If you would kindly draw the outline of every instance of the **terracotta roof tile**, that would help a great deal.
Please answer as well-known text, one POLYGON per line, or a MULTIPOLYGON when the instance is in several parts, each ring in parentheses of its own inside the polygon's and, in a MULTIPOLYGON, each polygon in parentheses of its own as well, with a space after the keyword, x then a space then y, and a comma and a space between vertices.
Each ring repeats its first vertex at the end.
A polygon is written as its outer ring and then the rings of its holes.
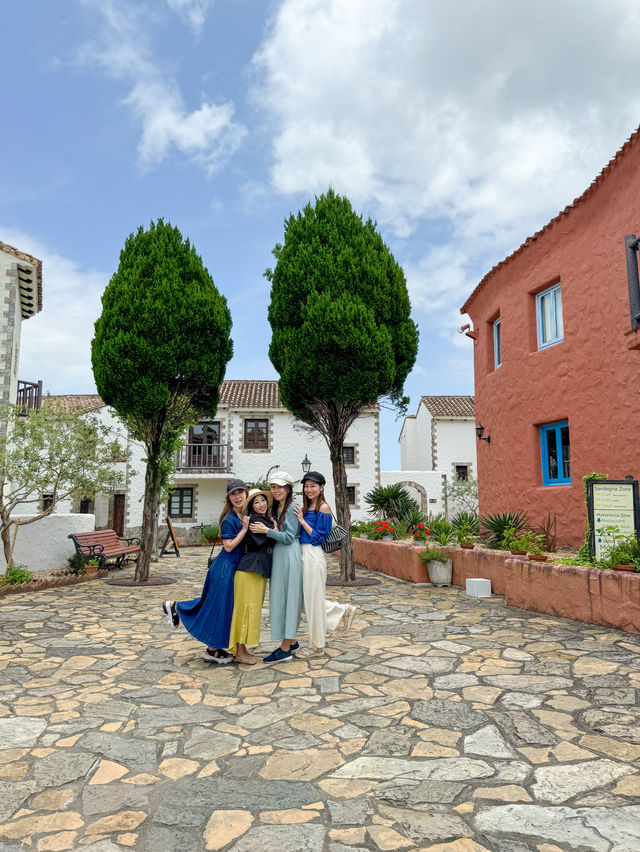
POLYGON ((268 409, 279 408, 284 408, 279 392, 278 381, 274 380, 226 380, 222 383, 220 405, 225 405, 231 408, 264 408, 268 409))
POLYGON ((72 394, 70 395, 47 395, 43 397, 42 403, 45 407, 49 403, 65 413, 77 412, 86 413, 104 407, 104 403, 100 396, 96 394, 72 394))
MULTIPOLYGON (((279 393, 278 382, 274 380, 226 380, 222 383, 220 399, 220 405, 232 408, 242 408, 265 409, 284 408, 279 393)), ((80 409, 83 413, 103 407, 104 403, 98 394, 77 394, 75 395, 58 395, 45 397, 53 402, 65 412, 80 409)))
POLYGON ((633 146, 637 144, 640 137, 640 127, 638 127, 625 143, 580 196, 576 198, 542 228, 524 241, 516 250, 493 267, 482 279, 475 288, 460 310, 460 314, 466 314, 469 303, 477 293, 500 268, 509 262, 529 245, 535 241, 545 232, 577 206, 585 201, 598 187, 609 173, 630 150, 633 146))
POLYGON ((469 417, 473 418, 475 415, 475 403, 474 396, 422 396, 422 402, 433 417, 469 417))
POLYGON ((28 263, 34 267, 36 272, 37 288, 38 302, 37 311, 42 310, 42 261, 10 245, 0 241, 0 251, 13 255, 18 260, 28 263))

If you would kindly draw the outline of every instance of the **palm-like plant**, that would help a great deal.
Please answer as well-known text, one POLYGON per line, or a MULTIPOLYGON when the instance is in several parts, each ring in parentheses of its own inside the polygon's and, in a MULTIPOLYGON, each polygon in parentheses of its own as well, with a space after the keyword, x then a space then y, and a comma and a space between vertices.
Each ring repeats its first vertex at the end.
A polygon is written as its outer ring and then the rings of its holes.
POLYGON ((369 513, 385 518, 391 521, 398 521, 405 518, 415 510, 419 510, 418 505, 401 484, 396 483, 388 486, 379 486, 373 489, 365 495, 364 500, 370 506, 369 513))
POLYGON ((517 512, 508 512, 496 514, 491 514, 480 517, 480 525, 481 535, 489 546, 498 549, 504 549, 505 546, 503 540, 508 530, 512 528, 514 534, 520 533, 525 529, 528 520, 526 511, 519 511, 517 512))

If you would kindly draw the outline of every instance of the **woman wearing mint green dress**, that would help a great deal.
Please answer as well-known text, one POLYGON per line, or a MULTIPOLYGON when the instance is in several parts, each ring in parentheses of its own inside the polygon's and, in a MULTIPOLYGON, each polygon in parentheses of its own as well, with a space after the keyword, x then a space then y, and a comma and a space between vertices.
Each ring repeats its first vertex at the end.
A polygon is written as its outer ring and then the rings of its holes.
POLYGON ((279 470, 271 475, 269 480, 271 493, 274 499, 273 515, 277 522, 278 529, 270 529, 259 523, 251 524, 250 528, 253 533, 264 533, 269 538, 275 541, 269 588, 269 605, 271 632, 271 639, 280 642, 280 646, 264 658, 264 662, 283 662, 293 659, 293 653, 300 647, 296 639, 301 616, 302 598, 302 559, 299 539, 300 531, 300 524, 297 520, 292 502, 294 481, 290 474, 279 470))

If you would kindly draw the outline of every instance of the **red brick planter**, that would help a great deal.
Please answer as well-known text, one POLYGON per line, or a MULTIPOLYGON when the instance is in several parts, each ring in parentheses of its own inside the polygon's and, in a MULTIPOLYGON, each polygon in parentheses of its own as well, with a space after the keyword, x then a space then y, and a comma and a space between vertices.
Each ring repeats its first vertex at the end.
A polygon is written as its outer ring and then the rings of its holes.
MULTIPOLYGON (((444 549, 453 562, 453 584, 464 587, 467 578, 480 577, 490 579, 493 593, 503 595, 509 605, 529 610, 619 629, 640 634, 640 574, 534 562, 497 551, 480 549, 466 550, 456 547, 448 547, 444 549)), ((365 567, 401 579, 416 583, 428 581, 426 566, 419 559, 420 548, 398 542, 386 543, 357 539, 353 539, 355 560, 365 567)))

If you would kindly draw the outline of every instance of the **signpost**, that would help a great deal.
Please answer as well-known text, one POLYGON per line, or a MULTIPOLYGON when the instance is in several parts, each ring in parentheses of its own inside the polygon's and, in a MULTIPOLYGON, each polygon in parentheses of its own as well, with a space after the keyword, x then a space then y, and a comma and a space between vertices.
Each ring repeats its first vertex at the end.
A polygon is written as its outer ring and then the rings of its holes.
POLYGON ((634 536, 638 537, 640 533, 640 511, 638 481, 631 479, 624 480, 587 480, 587 502, 590 532, 589 555, 597 560, 605 558, 612 544, 613 537, 603 532, 608 527, 618 528, 615 535, 629 537, 634 536))
POLYGON ((166 536, 160 552, 160 558, 164 555, 174 555, 180 558, 180 553, 178 541, 174 531, 171 519, 167 516, 166 521, 168 528, 167 534, 166 536))

